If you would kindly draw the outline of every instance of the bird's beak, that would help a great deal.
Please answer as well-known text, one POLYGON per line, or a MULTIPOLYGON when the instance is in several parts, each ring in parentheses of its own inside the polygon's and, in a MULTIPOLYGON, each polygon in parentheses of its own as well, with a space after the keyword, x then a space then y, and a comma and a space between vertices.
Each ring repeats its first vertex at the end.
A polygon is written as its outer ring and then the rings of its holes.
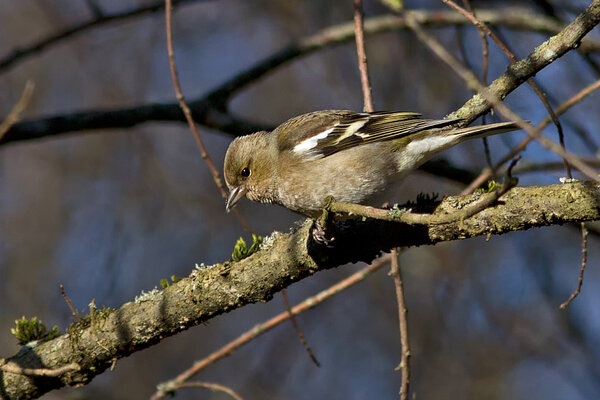
POLYGON ((236 205, 236 203, 244 197, 247 191, 247 190, 244 186, 239 186, 232 189, 231 190, 228 197, 226 204, 226 212, 230 212, 232 208, 236 205))

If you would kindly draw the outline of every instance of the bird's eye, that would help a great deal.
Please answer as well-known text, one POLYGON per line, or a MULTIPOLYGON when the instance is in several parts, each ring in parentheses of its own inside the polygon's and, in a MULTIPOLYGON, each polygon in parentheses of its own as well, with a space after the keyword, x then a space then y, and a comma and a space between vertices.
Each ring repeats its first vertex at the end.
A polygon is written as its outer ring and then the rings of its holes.
POLYGON ((250 174, 250 169, 246 167, 242 169, 241 174, 242 177, 248 177, 250 174))

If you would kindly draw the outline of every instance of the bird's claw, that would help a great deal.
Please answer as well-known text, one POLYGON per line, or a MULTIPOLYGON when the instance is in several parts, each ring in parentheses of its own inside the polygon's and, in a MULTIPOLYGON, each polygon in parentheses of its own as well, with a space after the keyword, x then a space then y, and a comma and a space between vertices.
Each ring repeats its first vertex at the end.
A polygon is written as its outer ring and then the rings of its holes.
POLYGON ((332 234, 331 229, 328 229, 322 225, 321 220, 316 219, 311 230, 311 234, 313 239, 317 244, 325 246, 329 248, 334 248, 334 243, 336 239, 334 235, 332 234))

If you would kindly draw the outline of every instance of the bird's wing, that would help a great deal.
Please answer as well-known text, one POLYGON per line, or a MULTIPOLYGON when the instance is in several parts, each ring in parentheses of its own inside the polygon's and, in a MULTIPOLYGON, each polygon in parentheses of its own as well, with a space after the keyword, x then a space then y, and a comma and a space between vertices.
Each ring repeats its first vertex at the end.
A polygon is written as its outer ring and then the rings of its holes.
POLYGON ((372 113, 357 113, 344 111, 318 115, 319 113, 308 114, 308 119, 289 120, 286 124, 290 124, 285 131, 289 133, 287 141, 280 141, 280 150, 290 150, 303 157, 313 159, 325 157, 343 150, 364 144, 395 139, 413 134, 427 129, 443 127, 456 123, 460 119, 444 120, 423 119, 419 113, 380 112, 372 113))
POLYGON ((316 142, 327 136, 326 132, 337 125, 350 116, 357 113, 345 110, 328 110, 326 111, 317 111, 295 117, 285 122, 276 128, 274 133, 277 133, 280 151, 292 151, 299 143, 312 142, 316 142))

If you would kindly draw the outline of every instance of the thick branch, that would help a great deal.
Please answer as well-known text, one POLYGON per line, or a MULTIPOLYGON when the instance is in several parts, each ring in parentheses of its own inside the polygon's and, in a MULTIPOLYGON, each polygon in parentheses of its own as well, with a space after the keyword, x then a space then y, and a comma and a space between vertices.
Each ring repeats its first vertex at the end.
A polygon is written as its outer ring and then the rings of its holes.
MULTIPOLYGON (((0 59, 0 72, 6 70, 14 64, 38 53, 52 46, 83 33, 91 29, 100 27, 112 22, 118 21, 122 21, 161 11, 164 7, 164 1, 158 0, 151 4, 111 14, 104 14, 96 12, 93 18, 67 28, 57 33, 48 36, 37 42, 22 48, 15 48, 11 52, 0 59)), ((181 4, 192 1, 199 1, 197 0, 174 0, 172 4, 181 4)))
MULTIPOLYGON (((503 100, 506 96, 521 84, 554 61, 573 49, 579 47, 584 36, 600 22, 600 2, 595 1, 556 35, 540 45, 527 57, 509 66, 507 71, 486 88, 491 94, 503 100)), ((452 118, 464 118, 469 123, 484 113, 490 108, 490 104, 479 94, 477 94, 458 110, 447 117, 452 118)))
MULTIPOLYGON (((185 117, 177 103, 162 104, 158 103, 153 103, 130 108, 110 110, 87 111, 21 122, 14 125, 0 141, 0 145, 10 142, 16 141, 38 139, 45 137, 77 132, 90 133, 97 129, 129 128, 139 124, 151 121, 172 121, 185 122, 185 117)), ((265 126, 255 125, 239 120, 225 113, 217 111, 210 102, 204 99, 189 102, 194 120, 209 128, 217 129, 235 135, 240 135, 263 129, 265 126)))
MULTIPOLYGON (((85 384, 106 369, 116 360, 148 347, 164 338, 208 320, 218 315, 251 303, 269 301, 275 293, 297 281, 324 269, 335 267, 349 262, 370 261, 378 254, 393 247, 433 244, 438 242, 499 234, 536 227, 600 219, 600 185, 582 182, 536 187, 515 187, 500 199, 500 203, 466 220, 431 227, 406 225, 374 220, 344 220, 336 225, 336 247, 332 249, 320 247, 311 241, 310 221, 288 234, 279 234, 272 237, 261 251, 239 262, 227 262, 202 269, 162 291, 145 295, 141 300, 124 304, 117 310, 97 310, 73 327, 67 334, 46 343, 24 346, 18 354, 6 361, 9 365, 13 363, 23 368, 59 368, 72 362, 80 366, 80 370, 68 373, 59 378, 33 378, 3 372, 0 394, 10 399, 35 397, 58 387, 85 384)), ((470 195, 459 197, 446 197, 436 209, 434 214, 452 213, 470 204, 477 196, 470 195)))
MULTIPOLYGON (((239 135, 270 128, 262 125, 236 119, 227 113, 227 105, 232 96, 256 80, 275 70, 280 66, 298 57, 307 55, 322 48, 347 41, 354 38, 354 23, 347 23, 325 29, 318 33, 304 38, 263 60, 224 83, 203 97, 193 100, 189 104, 196 122, 210 128, 214 128, 233 135, 239 135)), ((15 124, 0 141, 0 145, 15 141, 37 139, 61 134, 111 128, 128 128, 148 121, 171 121, 184 122, 184 116, 176 103, 152 103, 124 109, 87 111, 38 119, 15 124)), ((548 33, 557 33, 561 27, 555 20, 520 9, 508 8, 504 10, 476 10, 478 17, 484 22, 493 26, 503 26, 513 29, 522 29, 548 33)), ((490 86, 490 90, 498 91, 498 95, 504 96, 514 89, 528 77, 533 75, 557 57, 549 56, 540 60, 527 70, 521 71, 514 67, 490 86), (512 69, 520 72, 514 75, 512 69)), ((446 11, 411 11, 411 15, 423 26, 434 27, 466 25, 471 23, 457 12, 446 11)), ((404 16, 388 16, 365 19, 365 33, 371 34, 407 28, 404 16)), ((459 110, 462 117, 472 120, 487 110, 486 103, 476 96, 459 110)), ((565 49, 576 47, 589 29, 594 26, 588 22, 584 26, 587 30, 574 37, 570 36, 563 42, 565 49)), ((589 51, 600 51, 600 44, 590 40, 584 40, 581 47, 589 51)))

